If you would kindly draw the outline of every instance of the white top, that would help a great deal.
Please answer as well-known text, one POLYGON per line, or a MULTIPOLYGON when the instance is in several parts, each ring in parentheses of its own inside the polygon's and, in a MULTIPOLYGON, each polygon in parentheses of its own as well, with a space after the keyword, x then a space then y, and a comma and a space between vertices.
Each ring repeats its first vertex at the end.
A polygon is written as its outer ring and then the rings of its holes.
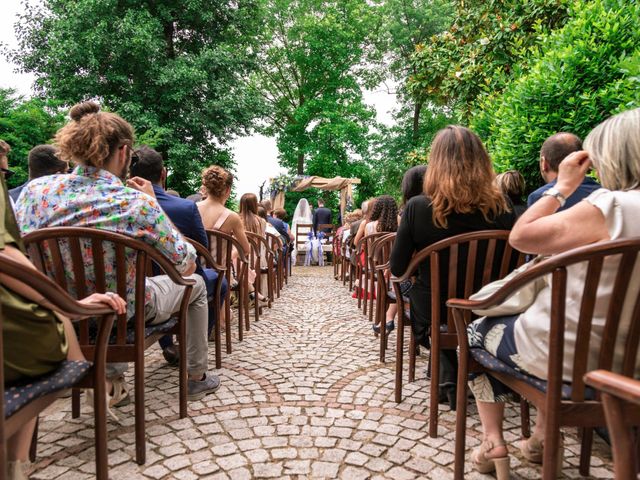
MULTIPOLYGON (((538 295, 534 304, 517 319, 514 330, 518 355, 512 357, 515 363, 528 372, 542 379, 546 379, 549 353, 548 338, 550 327, 550 317, 551 297, 550 286, 546 286, 538 295)), ((640 191, 610 191, 604 188, 595 191, 584 199, 602 211, 611 240, 640 236, 640 224, 637 220, 640 209, 640 191)), ((579 311, 584 289, 587 266, 586 262, 567 267, 567 290, 563 376, 565 381, 571 380, 579 311)), ((604 262, 598 289, 592 324, 590 345, 597 346, 601 343, 607 310, 619 259, 610 257, 604 262)), ((622 312, 618 339, 626 337, 634 303, 640 292, 640 261, 637 261, 632 274, 629 288, 622 312)), ((597 349, 592 351, 588 360, 587 371, 597 368, 597 349)), ((622 361, 622 352, 619 348, 614 357, 614 369, 619 369, 622 361)), ((640 371, 640 363, 637 363, 636 372, 640 371)))

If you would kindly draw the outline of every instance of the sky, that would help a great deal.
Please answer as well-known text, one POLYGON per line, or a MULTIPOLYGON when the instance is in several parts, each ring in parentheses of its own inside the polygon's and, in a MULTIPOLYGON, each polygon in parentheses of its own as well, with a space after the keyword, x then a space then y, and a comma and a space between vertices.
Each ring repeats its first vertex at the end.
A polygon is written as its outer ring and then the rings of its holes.
MULTIPOLYGON (((236 191, 240 194, 250 192, 258 194, 260 186, 264 181, 286 171, 278 163, 278 152, 275 138, 271 138, 257 134, 237 139, 230 143, 236 163, 236 191)), ((0 55, 0 88, 12 88, 22 95, 29 96, 32 92, 34 76, 29 74, 16 73, 16 67, 0 55)), ((17 20, 16 16, 23 11, 22 0, 2 0, 2 14, 0 18, 0 42, 13 48, 17 45, 14 30, 14 25, 17 20)), ((396 106, 396 100, 395 95, 387 93, 387 89, 382 88, 371 91, 366 91, 364 95, 365 102, 376 109, 378 121, 388 125, 392 123, 391 113, 396 106)))

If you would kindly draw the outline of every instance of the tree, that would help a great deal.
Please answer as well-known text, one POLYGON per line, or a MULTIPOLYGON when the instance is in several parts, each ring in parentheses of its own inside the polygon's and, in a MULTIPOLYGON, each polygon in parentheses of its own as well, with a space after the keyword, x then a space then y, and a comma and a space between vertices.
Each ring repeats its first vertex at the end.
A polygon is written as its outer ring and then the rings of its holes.
MULTIPOLYGON (((451 0, 385 0, 380 9, 383 19, 383 28, 381 28, 381 48, 384 53, 381 57, 383 61, 385 77, 393 80, 398 85, 399 101, 411 109, 411 143, 416 147, 420 142, 420 118, 422 110, 429 97, 425 91, 418 89, 407 89, 409 80, 418 76, 418 64, 412 61, 417 46, 422 45, 430 38, 442 32, 451 23, 453 12, 453 6, 451 0)), ((404 118, 409 112, 404 112, 400 118, 404 118)))
POLYGON ((42 144, 49 143, 64 121, 64 111, 60 109, 58 103, 35 98, 26 100, 22 97, 16 96, 15 91, 8 89, 0 89, 0 138, 8 143, 11 147, 11 151, 8 156, 9 165, 14 174, 7 182, 9 188, 15 188, 28 180, 28 152, 35 146, 42 144))
POLYGON ((344 170, 353 159, 366 153, 368 128, 374 117, 373 110, 364 104, 360 85, 362 60, 370 43, 375 24, 373 9, 366 0, 268 0, 268 16, 260 54, 260 70, 255 73, 253 83, 268 105, 266 134, 277 136, 281 164, 298 173, 329 175, 344 174, 344 170))
POLYGON ((44 0, 41 6, 29 5, 16 28, 20 47, 10 54, 23 70, 36 73, 36 92, 44 98, 57 98, 69 105, 86 98, 97 98, 108 108, 116 111, 132 123, 143 140, 150 140, 167 157, 171 186, 184 193, 192 193, 198 182, 201 167, 216 163, 229 166, 233 163, 225 144, 236 135, 246 133, 263 105, 244 80, 255 67, 255 42, 262 23, 261 0, 223 0, 212 2, 205 0, 44 0))
POLYGON ((453 22, 446 31, 434 36, 427 42, 417 45, 415 54, 412 60, 412 66, 418 72, 410 79, 410 86, 415 95, 424 95, 438 103, 453 108, 463 122, 468 122, 476 105, 485 98, 500 93, 512 78, 516 78, 529 67, 527 60, 531 48, 538 44, 540 36, 561 25, 566 19, 569 0, 458 0, 453 22))
POLYGON ((513 81, 501 96, 484 105, 484 111, 476 117, 473 127, 488 133, 488 146, 499 170, 514 168, 520 170, 526 178, 529 189, 535 188, 541 181, 538 170, 539 149, 548 136, 560 131, 569 131, 584 138, 595 126, 611 115, 627 109, 640 107, 640 31, 637 27, 637 21, 640 16, 640 4, 623 0, 594 0, 589 2, 576 2, 571 10, 570 20, 561 28, 544 37, 542 44, 531 60, 532 65, 528 73, 513 81))

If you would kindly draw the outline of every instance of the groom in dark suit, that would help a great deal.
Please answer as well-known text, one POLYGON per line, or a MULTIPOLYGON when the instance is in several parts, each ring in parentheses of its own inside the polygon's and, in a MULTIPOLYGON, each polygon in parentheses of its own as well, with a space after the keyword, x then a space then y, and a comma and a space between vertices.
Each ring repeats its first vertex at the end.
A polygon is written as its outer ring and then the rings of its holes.
MULTIPOLYGON (((332 213, 330 209, 325 207, 323 199, 319 199, 317 203, 318 207, 313 214, 313 229, 316 236, 319 234, 318 228, 319 225, 328 224, 332 224, 332 213)), ((326 228, 321 231, 328 233, 332 230, 326 228)))

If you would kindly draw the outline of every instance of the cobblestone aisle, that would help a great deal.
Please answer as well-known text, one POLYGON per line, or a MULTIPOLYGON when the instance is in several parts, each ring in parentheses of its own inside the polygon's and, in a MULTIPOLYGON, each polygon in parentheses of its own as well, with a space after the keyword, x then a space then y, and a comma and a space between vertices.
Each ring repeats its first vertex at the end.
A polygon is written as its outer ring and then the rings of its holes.
MULTIPOLYGON (((404 386, 405 401, 397 405, 393 400, 393 362, 378 363, 378 344, 369 325, 343 286, 332 278, 332 268, 297 268, 282 296, 258 323, 254 322, 242 343, 235 341, 233 355, 223 355, 222 386, 216 394, 190 404, 190 417, 180 420, 177 414, 177 373, 166 365, 158 348, 152 348, 147 366, 147 464, 139 467, 134 460, 133 405, 118 409, 121 425, 110 420, 109 449, 110 477, 114 479, 190 479, 315 478, 375 479, 452 478, 454 414, 443 407, 439 439, 427 437, 425 412, 428 401, 425 358, 418 359, 417 382, 404 386)), ((86 408, 80 419, 71 419, 69 398, 56 402, 40 419, 39 461, 31 478, 93 479, 94 459, 92 418, 86 408)), ((593 478, 613 478, 609 455, 601 444, 595 446, 592 472, 593 478)), ((574 437, 566 438, 565 476, 578 479, 577 465, 579 448, 574 437)), ((540 478, 540 470, 514 455, 511 462, 515 478, 540 478)), ((511 409, 507 422, 509 429, 507 441, 513 443, 518 437, 516 410, 511 409)), ((395 334, 391 335, 388 359, 394 359, 395 334)), ((478 429, 476 416, 468 420, 469 429, 478 429)), ((473 434, 467 438, 470 447, 479 443, 473 434)), ((467 478, 492 478, 470 472, 467 478)))

